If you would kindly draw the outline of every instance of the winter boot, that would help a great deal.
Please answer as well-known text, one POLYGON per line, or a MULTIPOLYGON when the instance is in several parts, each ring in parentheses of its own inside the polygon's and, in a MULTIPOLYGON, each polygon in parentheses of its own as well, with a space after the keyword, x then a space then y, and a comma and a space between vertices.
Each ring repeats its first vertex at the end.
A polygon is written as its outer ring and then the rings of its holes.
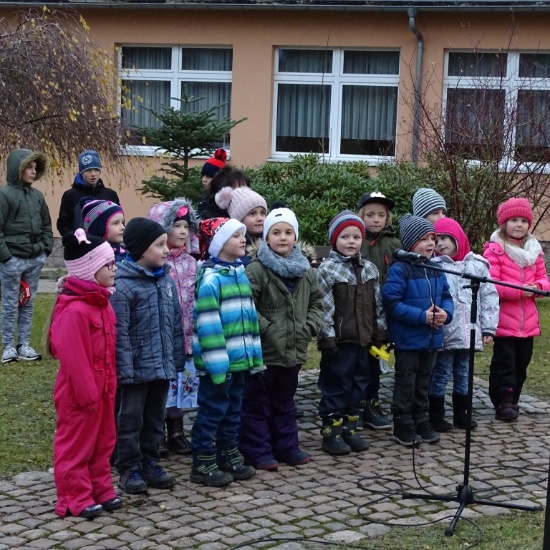
POLYGON ((363 425, 377 430, 390 429, 392 426, 390 421, 384 413, 378 400, 368 400, 363 411, 363 425))
POLYGON ((416 431, 412 416, 407 414, 403 415, 393 414, 393 432, 392 439, 404 446, 411 447, 420 444, 422 441, 422 437, 416 433, 416 431))
POLYGON ((343 422, 341 418, 330 417, 322 418, 322 423, 321 434, 323 438, 322 445, 322 450, 332 455, 346 455, 351 452, 351 448, 342 438, 342 426, 343 422))
POLYGON ((216 459, 216 454, 200 455, 202 454, 193 454, 193 464, 190 476, 190 481, 194 483, 198 483, 206 486, 221 487, 229 484, 234 480, 233 476, 229 473, 221 471, 218 467, 216 459))
POLYGON ((342 436, 345 443, 350 447, 353 452, 362 452, 368 449, 368 445, 367 441, 361 438, 356 432, 357 421, 359 417, 358 415, 345 415, 343 420, 342 431, 342 436))
POLYGON ((452 429, 453 425, 445 420, 445 407, 444 396, 429 395, 429 419, 433 429, 437 432, 445 432, 452 429))
POLYGON ((230 449, 218 449, 217 456, 217 463, 220 471, 229 473, 236 480, 245 480, 250 478, 255 475, 256 471, 252 466, 247 466, 243 464, 242 458, 239 453, 237 447, 234 447, 230 449))
POLYGON ((431 424, 429 419, 429 415, 426 411, 415 416, 416 433, 422 438, 422 442, 429 443, 434 443, 439 441, 440 437, 438 433, 434 430, 431 424))
POLYGON ((166 418, 166 424, 168 436, 167 435, 166 445, 169 450, 177 454, 184 455, 191 454, 192 451, 191 444, 184 434, 183 417, 178 417, 174 418, 166 418))
POLYGON ((513 403, 514 390, 510 387, 505 390, 501 395, 501 401, 496 406, 495 419, 507 422, 511 422, 517 420, 519 412, 515 407, 513 403))
MULTIPOLYGON (((468 396, 460 394, 453 393, 452 397, 453 405, 453 425, 460 429, 467 429, 467 408, 468 396)), ((475 429, 478 425, 476 421, 472 419, 471 422, 471 429, 475 429)))

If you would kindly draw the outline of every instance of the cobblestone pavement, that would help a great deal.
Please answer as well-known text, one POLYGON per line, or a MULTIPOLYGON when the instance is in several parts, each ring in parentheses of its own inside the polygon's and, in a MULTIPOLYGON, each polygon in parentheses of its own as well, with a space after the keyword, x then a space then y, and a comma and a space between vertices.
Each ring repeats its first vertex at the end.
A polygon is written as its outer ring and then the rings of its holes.
MULTIPOLYGON (((422 444, 415 453, 391 441, 389 431, 362 431, 370 441, 370 449, 365 453, 333 458, 320 450, 319 422, 315 413, 317 401, 316 374, 310 371, 302 376, 297 398, 298 407, 306 413, 300 422, 302 448, 313 455, 311 463, 297 467, 281 466, 278 472, 258 472, 254 478, 219 489, 199 486, 189 482, 190 458, 170 456, 163 464, 168 471, 178 477, 178 483, 172 491, 151 490, 147 496, 124 496, 125 508, 91 522, 77 518, 58 519, 53 512, 55 493, 52 474, 47 472, 27 472, 0 481, 0 550, 15 548, 105 549, 114 548, 137 550, 144 549, 197 548, 203 550, 228 550, 232 548, 284 548, 291 550, 313 547, 306 542, 252 542, 262 539, 305 537, 347 543, 385 532, 389 527, 372 521, 396 523, 419 523, 453 515, 458 504, 387 497, 377 492, 419 491, 421 487, 439 494, 456 494, 456 485, 463 480, 464 431, 454 430, 442 435, 440 444, 422 444)), ((470 482, 478 498, 545 505, 550 419, 550 405, 525 395, 522 401, 522 412, 517 423, 509 424, 495 421, 484 383, 476 381, 474 414, 479 423, 472 440, 470 482)), ((507 513, 503 509, 478 505, 466 508, 463 517, 507 513)), ((388 403, 393 377, 388 376, 382 379, 382 400, 388 403)))

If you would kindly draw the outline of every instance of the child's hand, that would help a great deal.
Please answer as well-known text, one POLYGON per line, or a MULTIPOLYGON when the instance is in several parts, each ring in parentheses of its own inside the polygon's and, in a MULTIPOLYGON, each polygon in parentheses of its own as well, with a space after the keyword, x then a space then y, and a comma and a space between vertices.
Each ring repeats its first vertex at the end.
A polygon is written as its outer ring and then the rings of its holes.
MULTIPOLYGON (((536 289, 538 288, 536 284, 532 283, 528 284, 523 287, 527 289, 530 288, 536 289)), ((535 295, 527 290, 526 289, 523 293, 523 295, 528 297, 532 297, 535 295)))
POLYGON ((426 324, 436 328, 442 327, 447 318, 446 312, 437 306, 433 305, 426 311, 426 324))
POLYGON ((488 344, 492 343, 493 339, 493 337, 488 335, 482 337, 482 341, 484 345, 488 345, 488 344))

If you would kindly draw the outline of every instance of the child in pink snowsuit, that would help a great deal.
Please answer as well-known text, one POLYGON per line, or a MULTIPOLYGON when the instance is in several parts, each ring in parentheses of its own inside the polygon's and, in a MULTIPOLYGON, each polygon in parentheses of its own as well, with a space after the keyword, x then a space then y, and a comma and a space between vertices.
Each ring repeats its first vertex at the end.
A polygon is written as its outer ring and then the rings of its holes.
POLYGON ((82 228, 63 237, 64 257, 68 273, 53 310, 49 338, 50 353, 61 363, 54 387, 54 400, 57 416, 56 429, 54 437, 54 477, 58 498, 54 513, 61 517, 71 515, 92 519, 107 511, 112 511, 122 507, 122 502, 113 489, 109 460, 115 444, 114 402, 116 387, 115 352, 116 335, 115 330, 116 320, 109 298, 114 290, 114 277, 116 269, 113 248, 100 238, 90 235, 86 236, 82 228))

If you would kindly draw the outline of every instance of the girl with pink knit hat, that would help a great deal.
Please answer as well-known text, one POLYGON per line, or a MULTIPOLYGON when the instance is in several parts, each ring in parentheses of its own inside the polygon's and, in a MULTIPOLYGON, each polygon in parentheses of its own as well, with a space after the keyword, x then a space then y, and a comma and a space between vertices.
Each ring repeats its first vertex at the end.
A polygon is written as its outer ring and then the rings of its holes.
POLYGON ((519 400, 533 350, 533 337, 540 335, 539 317, 534 295, 528 289, 550 290, 550 282, 547 275, 541 245, 529 231, 533 223, 533 212, 526 198, 512 198, 498 206, 497 215, 499 227, 490 237, 490 242, 486 243, 483 256, 490 262, 490 274, 493 279, 525 287, 524 291, 497 285, 500 302, 500 311, 498 325, 494 340, 493 355, 490 367, 489 394, 496 411, 496 419, 509 422, 517 419, 519 411, 519 400))

